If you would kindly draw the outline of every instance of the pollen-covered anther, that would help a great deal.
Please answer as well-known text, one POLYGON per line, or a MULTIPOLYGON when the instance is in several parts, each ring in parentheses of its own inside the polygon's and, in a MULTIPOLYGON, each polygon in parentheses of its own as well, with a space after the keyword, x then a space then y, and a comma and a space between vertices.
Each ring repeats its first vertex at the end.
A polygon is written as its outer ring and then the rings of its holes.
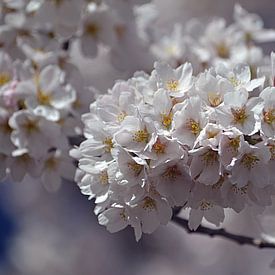
POLYGON ((57 168, 58 164, 58 160, 54 157, 51 157, 45 161, 45 167, 51 170, 55 170, 57 168))
POLYGON ((191 131, 192 134, 197 135, 200 133, 201 129, 199 122, 196 121, 192 119, 189 119, 186 123, 186 125, 185 123, 187 129, 191 131))
POLYGON ((11 77, 8 73, 2 72, 4 73, 0 73, 0 86, 2 86, 8 83, 9 81, 10 83, 11 77))
POLYGON ((216 50, 217 54, 220 58, 227 59, 230 57, 230 51, 227 45, 223 42, 219 43, 216 47, 216 50))
POLYGON ((43 91, 42 90, 38 90, 37 93, 37 100, 40 105, 49 105, 51 100, 51 96, 43 91))
POLYGON ((211 150, 206 151, 202 156, 203 160, 206 165, 213 165, 216 161, 217 163, 218 157, 218 152, 210 149, 211 150))
POLYGON ((248 185, 247 185, 243 187, 238 187, 235 185, 234 184, 231 188, 232 191, 237 195, 237 194, 239 195, 243 195, 247 194, 248 189, 248 185))
POLYGON ((229 80, 231 84, 235 87, 239 86, 241 83, 237 78, 233 77, 229 77, 229 80))
POLYGON ((163 114, 161 115, 162 119, 162 125, 165 126, 168 130, 171 126, 173 118, 173 114, 171 113, 167 114, 163 114))
POLYGON ((102 185, 107 185, 109 182, 108 175, 107 171, 102 171, 99 175, 99 180, 102 185))
POLYGON ((23 127, 28 134, 32 134, 32 133, 40 131, 39 130, 39 128, 37 124, 37 121, 33 121, 29 120, 25 123, 24 123, 23 127))
POLYGON ((166 83, 166 87, 169 91, 173 91, 174 92, 178 91, 179 85, 179 81, 177 80, 168 80, 166 83))
POLYGON ((275 160, 275 144, 269 144, 267 145, 270 151, 271 155, 271 160, 275 160))
POLYGON ((256 156, 251 153, 247 153, 246 155, 245 153, 241 160, 241 162, 246 168, 251 169, 257 164, 260 159, 256 156))
POLYGON ((123 111, 121 112, 117 115, 117 121, 120 123, 124 120, 127 115, 126 112, 123 111))
POLYGON ((240 136, 238 136, 234 138, 230 138, 228 143, 228 147, 234 151, 236 152, 238 150, 240 143, 240 136))
POLYGON ((213 131, 215 130, 211 131, 208 131, 206 132, 208 140, 209 139, 214 138, 218 135, 219 131, 213 131))
POLYGON ((142 142, 147 143, 149 139, 149 134, 146 128, 145 129, 136 131, 134 134, 133 139, 136 142, 142 142))
POLYGON ((270 125, 274 123, 275 121, 275 109, 270 109, 267 111, 263 111, 263 116, 264 122, 270 125))
POLYGON ((125 212, 126 211, 123 211, 119 213, 120 218, 125 221, 127 221, 127 216, 125 212))
POLYGON ((157 155, 162 154, 164 154, 166 149, 166 145, 165 143, 161 143, 159 139, 157 139, 157 140, 153 146, 152 145, 153 150, 157 155))
POLYGON ((156 203, 154 199, 153 201, 153 199, 149 197, 145 197, 143 200, 143 202, 142 206, 144 210, 147 210, 151 211, 155 209, 156 209, 156 203))
POLYGON ((91 23, 87 25, 86 24, 85 31, 86 33, 95 38, 97 37, 99 32, 100 32, 100 27, 95 23, 91 23))
POLYGON ((129 162, 127 165, 129 169, 133 172, 136 177, 140 174, 143 168, 143 166, 137 163, 133 162, 129 162))
POLYGON ((209 102, 211 107, 216 107, 220 105, 223 101, 222 97, 219 95, 215 93, 209 93, 208 96, 208 102, 209 102))
POLYGON ((235 124, 239 124, 243 125, 246 120, 247 120, 248 116, 246 112, 246 111, 245 107, 241 107, 243 108, 231 108, 231 112, 233 116, 233 121, 235 124))
POLYGON ((173 165, 175 166, 168 167, 164 173, 163 172, 163 176, 171 180, 174 180, 183 174, 181 172, 178 168, 177 165, 173 165))
POLYGON ((103 142, 103 143, 105 146, 105 151, 109 153, 114 148, 114 144, 113 143, 112 138, 106 138, 103 142))
POLYGON ((213 207, 213 203, 209 201, 203 200, 202 202, 201 200, 200 206, 200 210, 204 210, 203 211, 211 209, 213 207))

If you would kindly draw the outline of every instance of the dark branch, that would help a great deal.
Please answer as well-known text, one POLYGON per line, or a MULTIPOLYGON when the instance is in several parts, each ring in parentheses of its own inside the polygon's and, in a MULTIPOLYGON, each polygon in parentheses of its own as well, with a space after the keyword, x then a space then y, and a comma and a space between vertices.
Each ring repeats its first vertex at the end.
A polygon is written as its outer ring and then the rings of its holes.
POLYGON ((219 236, 226 239, 234 242, 239 244, 240 245, 249 245, 258 248, 262 249, 263 248, 271 248, 275 249, 275 243, 271 243, 265 240, 261 239, 255 239, 251 237, 244 236, 230 233, 223 229, 213 229, 202 226, 199 226, 197 230, 195 231, 190 230, 188 226, 188 220, 181 218, 177 216, 173 216, 173 217, 172 221, 184 228, 186 232, 190 233, 191 234, 198 234, 207 235, 211 237, 219 236))

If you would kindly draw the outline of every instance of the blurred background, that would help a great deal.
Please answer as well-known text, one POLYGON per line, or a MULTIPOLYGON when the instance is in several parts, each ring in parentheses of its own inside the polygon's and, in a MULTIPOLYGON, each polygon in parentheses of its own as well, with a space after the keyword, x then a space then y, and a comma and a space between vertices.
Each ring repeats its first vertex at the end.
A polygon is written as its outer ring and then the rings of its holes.
MULTIPOLYGON (((60 190, 55 193, 49 193, 43 187, 27 178, 24 183, 18 184, 7 182, 0 184, 0 275, 92 275, 96 274, 105 275, 151 275, 155 274, 162 275, 203 275, 207 274, 216 275, 274 275, 275 271, 270 269, 269 265, 275 257, 275 250, 262 250, 245 246, 240 246, 229 241, 218 238, 213 239, 195 234, 189 236, 183 229, 172 223, 151 235, 144 235, 140 242, 136 243, 132 230, 128 229, 112 235, 97 223, 97 219, 93 213, 93 204, 85 196, 81 195, 76 183, 64 182, 60 190)), ((208 0, 154 0, 160 14, 157 22, 158 26, 169 31, 176 22, 185 22, 192 17, 200 17, 223 16, 231 23, 234 1, 208 0)), ((104 91, 113 86, 114 81, 119 78, 128 78, 127 73, 122 73, 111 67, 103 52, 99 57, 91 61, 84 60, 76 50, 74 58, 85 77, 87 84, 91 84, 99 89, 104 91)), ((247 212, 240 215, 229 214, 225 226, 231 232, 259 237, 260 228, 259 221, 247 212)), ((238 2, 248 11, 258 13, 264 20, 266 28, 275 28, 275 3, 271 0, 243 0, 238 2)), ((275 210, 269 208, 269 215, 262 222, 268 227, 275 232, 275 222, 272 226, 275 210)), ((275 49, 274 44, 270 44, 268 50, 275 49)))

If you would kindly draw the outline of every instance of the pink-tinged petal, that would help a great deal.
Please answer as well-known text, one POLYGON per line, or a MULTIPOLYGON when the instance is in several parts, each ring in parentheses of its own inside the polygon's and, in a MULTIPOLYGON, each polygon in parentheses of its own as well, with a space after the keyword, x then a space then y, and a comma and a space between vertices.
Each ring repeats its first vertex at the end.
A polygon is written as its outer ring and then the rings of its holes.
POLYGON ((190 212, 188 224, 190 230, 194 230, 194 231, 198 228, 201 223, 203 216, 203 211, 202 211, 198 209, 191 209, 190 212))

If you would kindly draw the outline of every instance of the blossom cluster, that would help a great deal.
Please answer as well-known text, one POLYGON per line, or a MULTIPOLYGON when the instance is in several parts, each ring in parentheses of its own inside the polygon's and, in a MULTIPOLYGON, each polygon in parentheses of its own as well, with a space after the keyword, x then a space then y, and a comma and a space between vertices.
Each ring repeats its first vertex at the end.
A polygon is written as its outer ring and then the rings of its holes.
POLYGON ((143 233, 151 233, 161 224, 166 224, 172 218, 172 207, 190 208, 189 227, 195 230, 199 225, 203 217, 210 222, 218 226, 224 219, 224 208, 230 208, 239 212, 247 206, 265 207, 271 204, 271 197, 275 190, 275 87, 267 87, 263 88, 265 77, 251 79, 251 73, 248 65, 238 64, 232 68, 222 64, 194 75, 191 63, 185 63, 174 70, 166 63, 156 62, 151 74, 137 73, 127 81, 120 81, 105 95, 98 97, 96 101, 90 105, 90 113, 83 115, 85 141, 72 151, 72 155, 80 160, 76 179, 83 193, 91 198, 97 198, 95 211, 99 216, 99 223, 105 225, 112 232, 118 231, 129 225, 133 226, 138 240, 143 233))
POLYGON ((119 81, 105 95, 99 96, 95 102, 90 105, 90 113, 83 115, 85 141, 71 151, 71 155, 79 161, 77 173, 75 178, 83 194, 95 199, 95 210, 100 224, 105 225, 110 232, 116 232, 130 225, 134 228, 136 239, 140 238, 142 233, 151 233, 172 218, 174 207, 189 209, 189 228, 196 231, 203 218, 217 226, 224 222, 224 209, 232 209, 238 213, 246 207, 257 207, 263 209, 271 204, 271 199, 275 192, 275 99, 274 76, 274 52, 269 59, 256 43, 275 41, 275 30, 263 29, 263 22, 257 15, 249 13, 237 4, 234 11, 234 23, 227 27, 224 19, 214 19, 206 25, 194 19, 187 23, 185 29, 178 24, 170 36, 164 36, 151 45, 151 49, 161 61, 155 63, 153 73, 137 72, 128 81, 119 81))
POLYGON ((57 65, 49 65, 42 67, 33 66, 31 62, 18 60, 14 61, 4 52, 0 52, 0 158, 1 162, 0 171, 0 180, 7 179, 16 182, 22 181, 27 175, 43 183, 48 190, 55 190, 60 186, 62 177, 72 180, 74 175, 74 167, 71 159, 68 154, 70 147, 69 139, 82 133, 82 124, 79 116, 87 109, 87 100, 92 100, 91 95, 86 92, 83 96, 85 89, 79 85, 80 82, 76 80, 79 76, 77 71, 74 71, 74 67, 68 63, 64 64, 67 70, 63 70, 57 65))
MULTIPOLYGON (((154 19, 154 8, 150 5, 143 5, 150 1, 146 0, 133 0, 129 1, 115 0, 100 0, 96 1, 76 0, 3 0, 0 4, 0 44, 2 49, 12 56, 21 58, 22 54, 31 60, 39 64, 49 64, 56 63, 62 56, 62 49, 71 50, 71 44, 75 45, 86 58, 93 58, 97 56, 99 51, 99 47, 102 47, 108 51, 111 63, 115 66, 122 69, 127 69, 133 60, 124 60, 125 52, 137 60, 141 57, 141 53, 144 52, 148 38, 148 24, 154 19), (144 17, 149 13, 152 15, 144 17)), ((140 66, 147 60, 143 57, 140 66)))

